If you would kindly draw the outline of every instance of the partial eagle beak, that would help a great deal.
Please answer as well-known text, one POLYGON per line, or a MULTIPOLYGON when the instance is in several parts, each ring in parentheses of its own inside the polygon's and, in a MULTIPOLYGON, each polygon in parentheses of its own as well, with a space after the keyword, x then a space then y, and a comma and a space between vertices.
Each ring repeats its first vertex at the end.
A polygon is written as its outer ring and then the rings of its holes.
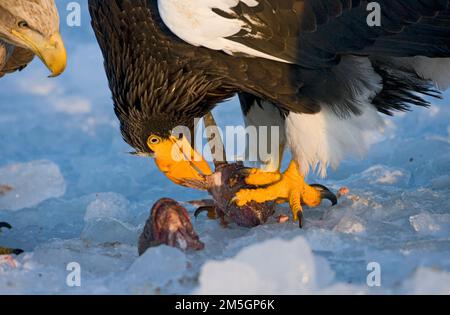
POLYGON ((176 139, 178 138, 172 136, 170 139, 173 143, 175 149, 176 147, 180 153, 185 157, 185 160, 190 162, 191 166, 197 170, 204 175, 211 175, 212 171, 209 165, 205 160, 202 155, 193 148, 187 138, 183 136, 181 139, 176 139))
POLYGON ((43 37, 42 35, 30 29, 24 30, 12 30, 12 34, 18 38, 39 57, 52 73, 49 77, 55 77, 64 72, 67 64, 67 53, 60 33, 56 33, 48 38, 43 37))
POLYGON ((155 154, 155 161, 158 167, 170 180, 179 185, 185 185, 187 181, 203 181, 205 175, 211 175, 212 171, 208 164, 200 153, 196 151, 185 137, 179 139, 173 136, 168 139, 158 144, 155 154))

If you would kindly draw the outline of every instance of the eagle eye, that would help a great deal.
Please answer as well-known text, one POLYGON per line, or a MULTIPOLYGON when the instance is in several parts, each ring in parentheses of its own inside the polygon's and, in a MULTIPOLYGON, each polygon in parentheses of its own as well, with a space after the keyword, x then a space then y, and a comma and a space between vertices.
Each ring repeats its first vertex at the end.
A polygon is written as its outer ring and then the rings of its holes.
POLYGON ((150 136, 148 140, 149 144, 154 145, 156 145, 160 143, 161 142, 161 138, 157 136, 150 136))
POLYGON ((23 20, 18 22, 18 26, 21 28, 28 28, 29 26, 29 24, 25 21, 23 20))

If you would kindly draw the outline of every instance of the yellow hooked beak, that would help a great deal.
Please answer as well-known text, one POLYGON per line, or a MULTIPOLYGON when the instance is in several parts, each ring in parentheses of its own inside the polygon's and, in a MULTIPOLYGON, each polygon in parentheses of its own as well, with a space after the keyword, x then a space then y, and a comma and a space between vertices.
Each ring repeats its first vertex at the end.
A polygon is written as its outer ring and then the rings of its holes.
POLYGON ((67 55, 63 40, 59 32, 54 34, 48 38, 43 37, 42 35, 30 29, 25 29, 23 30, 12 30, 12 34, 21 40, 30 49, 37 55, 52 73, 50 77, 55 77, 64 72, 67 64, 67 55))
POLYGON ((184 185, 184 181, 195 180, 200 181, 205 180, 203 176, 212 174, 212 170, 201 154, 196 151, 185 137, 179 139, 172 136, 167 139, 162 139, 156 136, 151 136, 148 141, 148 146, 154 153, 155 161, 159 169, 171 180, 177 184, 184 185))

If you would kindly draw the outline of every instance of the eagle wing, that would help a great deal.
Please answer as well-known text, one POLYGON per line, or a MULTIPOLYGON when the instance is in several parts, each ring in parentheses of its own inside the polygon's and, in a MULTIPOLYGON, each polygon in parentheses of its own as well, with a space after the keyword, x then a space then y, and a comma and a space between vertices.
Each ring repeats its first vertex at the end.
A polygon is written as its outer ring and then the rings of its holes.
MULTIPOLYGON (((430 87, 414 79, 415 73, 432 80, 440 86, 445 87, 450 83, 447 67, 450 62, 421 59, 405 60, 405 67, 400 68, 402 80, 383 70, 386 63, 399 64, 395 57, 450 58, 450 15, 449 0, 380 0, 376 2, 352 0, 186 0, 158 0, 159 12, 163 21, 172 32, 187 43, 225 52, 230 55, 252 57, 278 63, 278 66, 268 63, 250 62, 248 68, 256 71, 247 71, 249 83, 258 82, 258 88, 267 87, 261 94, 268 96, 269 86, 278 91, 271 100, 288 110, 310 113, 318 112, 324 104, 345 116, 349 113, 359 113, 358 106, 359 101, 369 101, 378 95, 378 110, 389 114, 391 108, 403 110, 409 107, 406 103, 426 105, 426 102, 416 102, 409 91, 427 94, 430 87), (380 81, 395 82, 396 88, 406 75, 415 81, 406 87, 404 98, 393 95, 388 88, 381 90, 380 81), (270 68, 269 73, 282 70, 283 76, 259 78, 255 82, 253 73, 263 67, 270 68), (372 64, 363 62, 350 56, 366 56, 372 60, 372 64), (379 25, 371 26, 371 17, 379 13, 379 25), (394 96, 400 106, 389 106, 394 96), (291 65, 287 69, 280 64, 291 65), (446 65, 439 69, 436 64, 446 65), (441 77, 440 82, 435 79, 441 77)), ((254 94, 252 90, 241 89, 254 94)))
POLYGON ((340 56, 346 54, 387 54, 391 56, 402 57, 421 55, 431 57, 448 57, 450 50, 450 16, 448 0, 432 0, 428 1, 414 0, 378 0, 381 26, 370 26, 368 22, 372 8, 368 5, 369 1, 344 0, 186 0, 157 0, 162 19, 172 32, 182 39, 192 44, 226 52, 233 55, 248 55, 292 63, 311 69, 330 67, 339 63, 340 56))
MULTIPOLYGON (((360 102, 369 102, 377 95, 377 109, 388 114, 392 108, 402 110, 408 108, 408 103, 426 105, 425 101, 416 99, 412 91, 427 94, 430 87, 414 78, 414 69, 392 74, 390 70, 385 68, 385 60, 377 61, 377 68, 368 60, 347 55, 391 57, 423 56, 430 57, 450 57, 450 17, 447 0, 381 0, 377 2, 381 5, 381 26, 370 27, 366 22, 370 13, 367 9, 367 1, 333 0, 146 0, 112 0, 108 2, 97 0, 89 0, 92 23, 105 59, 106 70, 112 87, 119 92, 123 90, 116 87, 125 73, 134 69, 131 64, 145 58, 163 58, 164 62, 177 64, 181 59, 186 65, 202 63, 199 67, 205 72, 221 78, 224 86, 269 100, 285 110, 301 113, 318 113, 324 105, 343 116, 353 113, 359 114, 360 102), (382 81, 386 81, 388 89, 383 89, 382 81), (407 84, 403 83, 406 74, 408 80, 407 84)), ((423 69, 429 69, 424 62, 419 62, 423 69)))

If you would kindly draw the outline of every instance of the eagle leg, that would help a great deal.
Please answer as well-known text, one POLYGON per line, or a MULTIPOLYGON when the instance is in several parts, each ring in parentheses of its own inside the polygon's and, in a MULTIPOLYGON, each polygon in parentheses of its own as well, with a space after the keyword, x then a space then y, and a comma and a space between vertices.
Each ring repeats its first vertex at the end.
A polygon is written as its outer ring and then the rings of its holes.
POLYGON ((314 207, 319 206, 323 199, 328 199, 335 205, 337 202, 337 197, 329 190, 325 187, 320 185, 308 185, 305 181, 299 170, 298 164, 292 160, 287 170, 282 174, 262 171, 255 169, 251 170, 246 180, 247 184, 255 186, 266 186, 255 189, 243 189, 238 192, 233 200, 238 206, 243 206, 252 201, 262 203, 270 201, 285 202, 289 202, 290 207, 292 212, 294 221, 299 221, 301 228, 303 223, 303 205, 314 207))
MULTIPOLYGON (((0 256, 7 255, 16 254, 14 255, 19 255, 23 253, 23 250, 18 249, 14 249, 2 247, 0 247, 0 256)), ((0 233, 2 228, 10 229, 12 228, 11 225, 5 222, 0 222, 0 233)))

